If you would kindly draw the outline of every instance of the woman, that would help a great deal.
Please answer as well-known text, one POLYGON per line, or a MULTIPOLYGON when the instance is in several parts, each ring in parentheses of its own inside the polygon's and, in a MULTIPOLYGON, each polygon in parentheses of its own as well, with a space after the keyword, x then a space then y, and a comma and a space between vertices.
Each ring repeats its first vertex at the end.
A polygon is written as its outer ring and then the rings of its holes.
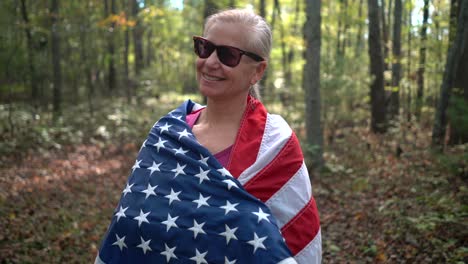
POLYGON ((250 94, 253 86, 261 79, 267 67, 271 44, 271 30, 262 18, 247 10, 229 10, 212 15, 207 19, 203 37, 194 37, 194 49, 198 57, 196 65, 199 90, 207 99, 206 107, 188 101, 156 123, 142 147, 102 245, 95 263, 126 263, 130 262, 185 263, 319 263, 321 259, 321 240, 318 214, 311 191, 311 186, 298 141, 291 129, 281 117, 267 113, 262 104, 250 94))

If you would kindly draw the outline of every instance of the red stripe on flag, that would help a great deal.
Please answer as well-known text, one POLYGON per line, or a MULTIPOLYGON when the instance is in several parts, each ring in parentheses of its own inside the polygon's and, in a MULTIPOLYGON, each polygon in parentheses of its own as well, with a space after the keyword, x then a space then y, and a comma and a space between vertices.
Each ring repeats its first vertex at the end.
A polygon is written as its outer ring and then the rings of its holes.
POLYGON ((303 158, 299 143, 296 136, 293 132, 292 135, 281 150, 273 160, 256 175, 245 184, 244 186, 247 191, 262 201, 265 202, 286 184, 299 170, 303 163, 303 158))
POLYGON ((319 230, 320 224, 319 216, 315 201, 313 197, 312 197, 308 204, 289 222, 281 229, 282 234, 285 239, 288 246, 294 256, 299 252, 305 247, 314 239, 317 234, 319 230))
POLYGON ((238 178, 241 173, 255 162, 259 151, 265 128, 267 116, 267 112, 263 105, 257 100, 249 96, 247 106, 242 120, 240 126, 235 143, 234 144, 229 162, 227 168, 233 177, 238 178))

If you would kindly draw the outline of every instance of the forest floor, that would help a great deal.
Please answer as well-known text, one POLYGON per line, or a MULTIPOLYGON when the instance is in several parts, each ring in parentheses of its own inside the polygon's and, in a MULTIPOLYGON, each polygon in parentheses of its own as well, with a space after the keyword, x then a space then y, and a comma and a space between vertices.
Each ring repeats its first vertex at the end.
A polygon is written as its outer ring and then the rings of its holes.
MULTIPOLYGON (((366 128, 354 128, 337 130, 334 144, 328 146, 325 155, 328 171, 313 179, 313 190, 321 216, 324 263, 463 263, 468 261, 468 222, 467 203, 468 199, 466 145, 446 150, 444 155, 434 155, 428 150, 429 134, 418 130, 400 141, 400 157, 395 154, 396 142, 368 133, 366 128)), ((0 263, 92 263, 97 253, 100 241, 111 219, 113 210, 117 203, 138 150, 135 144, 98 145, 77 145, 46 152, 31 151, 22 155, 20 159, 14 156, 0 156, 0 263)))

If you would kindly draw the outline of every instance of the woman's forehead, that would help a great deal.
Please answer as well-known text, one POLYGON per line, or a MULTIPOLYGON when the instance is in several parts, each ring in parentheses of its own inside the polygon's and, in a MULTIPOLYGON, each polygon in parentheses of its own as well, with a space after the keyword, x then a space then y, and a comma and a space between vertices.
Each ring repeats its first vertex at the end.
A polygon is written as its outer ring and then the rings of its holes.
POLYGON ((217 45, 227 45, 237 47, 243 49, 247 49, 251 32, 247 26, 239 23, 234 23, 218 22, 211 25, 206 28, 205 32, 204 37, 208 39, 217 45))

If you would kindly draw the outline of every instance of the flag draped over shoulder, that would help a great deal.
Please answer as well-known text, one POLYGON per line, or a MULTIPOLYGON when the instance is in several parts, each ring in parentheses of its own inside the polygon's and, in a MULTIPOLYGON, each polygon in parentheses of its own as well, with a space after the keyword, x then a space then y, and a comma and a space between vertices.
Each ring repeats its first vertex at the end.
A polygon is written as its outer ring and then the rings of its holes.
POLYGON ((276 220, 283 236, 296 261, 300 264, 310 264, 321 263, 322 249, 319 215, 312 192, 312 187, 299 143, 295 134, 286 122, 281 116, 268 113, 262 104, 256 99, 249 97, 248 106, 244 115, 227 169, 244 187, 246 191, 258 198, 268 206, 276 220))
MULTIPOLYGON (((95 263, 240 263, 297 263, 292 256, 300 248, 306 248, 300 244, 292 248, 287 246, 288 236, 281 235, 280 227, 291 221, 288 214, 282 214, 279 219, 274 214, 280 204, 272 203, 273 207, 269 208, 268 201, 264 201, 266 193, 261 191, 261 198, 255 195, 257 188, 264 189, 269 187, 256 184, 267 171, 269 166, 259 169, 252 155, 242 157, 238 152, 250 151, 250 144, 243 145, 239 143, 250 139, 248 135, 244 138, 240 130, 228 168, 240 175, 239 180, 226 168, 222 167, 209 151, 197 142, 185 120, 186 115, 199 106, 188 100, 178 108, 159 120, 152 128, 139 153, 110 225, 104 238, 95 263), (249 180, 250 171, 254 172, 255 176, 249 180), (240 163, 236 159, 244 159, 240 163), (250 187, 254 192, 249 192, 250 187)), ((249 109, 244 116, 242 128, 249 124, 249 109)), ((291 230, 282 228, 283 231, 293 232, 297 229, 291 230)), ((279 182, 266 182, 276 186, 279 182)), ((263 144, 261 138, 256 142, 263 144)), ((257 151, 263 151, 261 146, 257 151)), ((288 201, 283 201, 285 207, 288 201)))

